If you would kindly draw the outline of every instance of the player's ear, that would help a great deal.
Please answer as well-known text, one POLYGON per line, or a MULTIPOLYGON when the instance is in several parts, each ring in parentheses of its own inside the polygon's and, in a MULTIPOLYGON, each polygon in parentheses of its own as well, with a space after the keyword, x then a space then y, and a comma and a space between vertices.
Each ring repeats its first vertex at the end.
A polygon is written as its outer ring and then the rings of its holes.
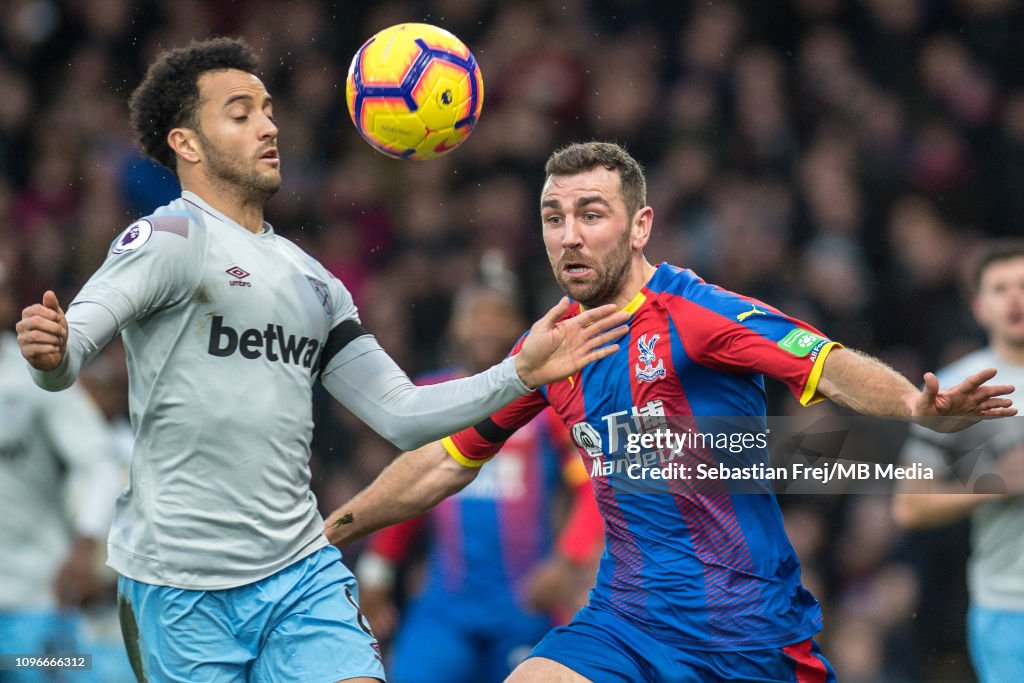
POLYGON ((194 164, 200 162, 200 147, 198 137, 193 130, 186 128, 174 128, 168 133, 167 140, 168 145, 175 153, 177 157, 189 163, 194 164))
POLYGON ((631 242, 633 247, 642 249, 648 242, 653 224, 653 209, 649 205, 639 210, 634 216, 631 228, 631 242))

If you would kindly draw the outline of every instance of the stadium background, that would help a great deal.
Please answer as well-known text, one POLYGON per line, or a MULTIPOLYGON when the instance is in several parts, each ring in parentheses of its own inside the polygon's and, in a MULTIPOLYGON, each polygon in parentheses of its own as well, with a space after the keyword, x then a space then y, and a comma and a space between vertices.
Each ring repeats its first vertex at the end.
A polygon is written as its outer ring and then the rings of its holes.
MULTIPOLYGON (((453 291, 472 277, 483 254, 501 254, 519 279, 532 315, 542 312, 557 296, 538 234, 536 205, 544 161, 554 146, 593 137, 621 142, 645 165, 656 222, 649 257, 695 268, 705 279, 763 299, 826 330, 834 338, 882 357, 913 379, 950 361, 983 341, 963 304, 970 254, 985 237, 1020 234, 1024 209, 1024 8, 1011 0, 827 0, 696 2, 605 0, 376 2, 184 0, 5 0, 0 3, 0 257, 24 306, 52 286, 66 304, 101 261, 111 240, 125 225, 177 193, 168 175, 134 154, 125 101, 157 50, 214 34, 242 34, 258 49, 281 131, 284 185, 268 207, 268 220, 339 275, 356 297, 365 324, 410 374, 455 361, 445 347, 445 325, 453 291), (468 143, 443 159, 423 163, 398 162, 374 153, 357 135, 344 108, 344 77, 354 50, 378 29, 403 21, 427 21, 450 29, 470 46, 484 71, 485 101, 481 121, 468 143)), ((805 581, 825 604, 824 647, 844 681, 971 681, 963 643, 965 527, 907 536, 894 530, 884 490, 831 498, 783 497, 788 527, 804 563, 805 581)), ((325 510, 351 496, 390 459, 393 450, 320 395, 313 482, 325 510)), ((785 415, 796 405, 774 386, 774 414, 785 415)), ((105 375, 123 398, 123 376, 105 375)))

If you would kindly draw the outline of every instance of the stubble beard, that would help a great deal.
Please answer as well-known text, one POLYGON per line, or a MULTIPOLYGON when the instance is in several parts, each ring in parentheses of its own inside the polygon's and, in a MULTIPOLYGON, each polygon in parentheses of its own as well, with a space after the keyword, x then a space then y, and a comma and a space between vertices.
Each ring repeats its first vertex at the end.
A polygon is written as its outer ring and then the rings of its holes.
POLYGON ((601 262, 593 267, 596 275, 595 281, 588 283, 576 283, 563 277, 563 263, 575 261, 578 252, 565 252, 552 266, 556 280, 563 291, 569 296, 588 308, 599 306, 613 301, 621 292, 631 265, 632 251, 630 243, 630 232, 627 228, 611 250, 601 262))
POLYGON ((266 175, 262 174, 253 167, 246 167, 243 162, 220 151, 200 130, 196 132, 206 154, 205 174, 215 183, 229 191, 238 192, 245 203, 256 203, 263 204, 280 189, 280 176, 266 175))

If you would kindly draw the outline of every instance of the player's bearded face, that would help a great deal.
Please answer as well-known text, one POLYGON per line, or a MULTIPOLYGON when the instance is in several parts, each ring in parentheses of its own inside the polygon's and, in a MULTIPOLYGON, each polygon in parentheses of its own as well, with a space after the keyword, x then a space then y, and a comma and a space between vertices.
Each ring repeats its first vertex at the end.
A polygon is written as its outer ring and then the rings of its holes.
POLYGON ((587 258, 579 249, 566 249, 557 261, 552 258, 552 267, 557 281, 564 292, 572 298, 587 307, 593 307, 612 302, 619 293, 628 275, 632 253, 629 225, 623 227, 620 237, 606 254, 595 262, 593 257, 587 258), (568 274, 566 269, 568 264, 583 263, 589 265, 595 274, 592 278, 584 280, 577 279, 568 274))
POLYGON ((193 126, 202 155, 203 166, 202 171, 208 178, 224 188, 241 193, 251 200, 266 200, 278 190, 281 182, 280 163, 277 152, 277 140, 278 130, 273 120, 271 99, 262 82, 254 75, 235 68, 204 73, 198 80, 201 104, 198 119, 193 126))
POLYGON ((591 307, 613 302, 623 293, 631 275, 635 255, 631 220, 621 196, 619 172, 600 167, 579 173, 549 176, 541 196, 541 216, 545 246, 555 278, 565 293, 585 306, 591 307))
POLYGON ((257 166, 260 160, 261 151, 254 156, 234 153, 220 147, 204 135, 201 131, 196 131, 206 155, 206 172, 210 177, 244 189, 246 193, 256 198, 269 199, 280 188, 281 176, 278 172, 268 173, 260 170, 257 166))

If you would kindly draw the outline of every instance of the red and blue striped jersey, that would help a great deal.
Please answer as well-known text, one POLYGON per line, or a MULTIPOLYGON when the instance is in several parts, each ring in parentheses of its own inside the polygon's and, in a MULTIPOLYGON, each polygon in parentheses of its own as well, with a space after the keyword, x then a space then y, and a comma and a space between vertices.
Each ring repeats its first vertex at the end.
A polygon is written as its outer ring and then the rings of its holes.
MULTIPOLYGON (((504 439, 549 404, 571 431, 588 472, 606 530, 606 547, 590 605, 611 610, 667 644, 710 650, 777 648, 803 640, 822 628, 820 606, 801 585, 798 559, 786 535, 777 501, 771 492, 738 494, 715 482, 699 486, 671 479, 637 493, 622 489, 594 463, 618 453, 636 420, 660 417, 698 421, 704 417, 747 416, 763 422, 767 411, 764 375, 783 381, 805 406, 822 398, 816 390, 826 356, 835 345, 817 330, 761 302, 704 282, 692 272, 663 263, 628 307, 630 331, 615 354, 586 366, 580 373, 525 396, 478 425, 443 440, 446 448, 459 462, 476 465, 492 456, 504 439)), ((565 317, 580 313, 575 303, 565 317)))

